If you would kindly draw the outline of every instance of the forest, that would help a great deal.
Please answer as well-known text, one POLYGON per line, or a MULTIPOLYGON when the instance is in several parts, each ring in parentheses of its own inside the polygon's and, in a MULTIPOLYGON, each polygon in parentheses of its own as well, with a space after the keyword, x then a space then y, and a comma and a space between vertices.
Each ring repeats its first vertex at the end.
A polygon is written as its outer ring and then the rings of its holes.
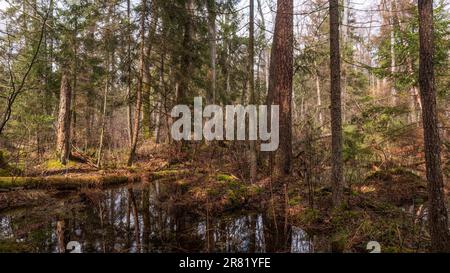
POLYGON ((0 0, 0 252, 125 252, 142 253, 165 252, 286 253, 351 253, 386 252, 401 253, 450 252, 449 206, 450 202, 450 0, 14 0, 0 0))

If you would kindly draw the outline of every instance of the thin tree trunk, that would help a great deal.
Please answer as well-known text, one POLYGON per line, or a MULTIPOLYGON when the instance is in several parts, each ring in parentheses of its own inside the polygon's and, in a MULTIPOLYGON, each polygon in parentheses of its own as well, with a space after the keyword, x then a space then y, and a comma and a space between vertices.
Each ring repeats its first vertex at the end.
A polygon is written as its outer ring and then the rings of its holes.
POLYGON ((331 102, 331 125, 332 139, 331 162, 332 166, 331 175, 331 179, 333 192, 332 197, 334 206, 338 206, 342 203, 343 183, 343 170, 342 139, 342 125, 341 102, 341 63, 340 52, 339 29, 339 0, 329 0, 330 24, 330 54, 331 102))
POLYGON ((72 103, 71 108, 72 122, 71 131, 72 143, 76 146, 76 137, 77 129, 76 131, 77 121, 77 108, 76 104, 77 94, 78 76, 77 78, 78 70, 78 42, 77 38, 78 28, 78 19, 76 19, 75 22, 75 27, 73 35, 73 51, 74 55, 73 66, 73 75, 72 96, 72 103))
MULTIPOLYGON (((395 2, 396 1, 392 0, 390 2, 389 8, 389 12, 391 17, 391 29, 392 27, 390 34, 390 44, 391 64, 391 73, 393 77, 396 72, 396 64, 395 43, 395 28, 394 30, 395 24, 395 17, 394 10, 395 2)), ((391 84, 391 93, 392 99, 394 106, 396 103, 396 91, 395 86, 393 81, 391 84)))
POLYGON ((143 84, 144 86, 145 68, 145 21, 147 10, 147 0, 142 0, 142 12, 140 22, 140 33, 141 37, 140 54, 140 60, 139 71, 138 84, 136 94, 136 104, 134 116, 133 127, 133 132, 132 143, 129 156, 127 165, 131 166, 133 163, 139 135, 140 120, 141 116, 142 100, 143 84))
POLYGON ((269 57, 268 57, 270 54, 266 45, 265 46, 266 37, 265 35, 266 27, 264 15, 261 3, 261 0, 257 0, 258 6, 258 10, 260 15, 261 23, 261 29, 262 41, 264 41, 264 43, 262 49, 262 57, 261 55, 263 65, 262 66, 262 72, 263 76, 262 77, 264 80, 264 92, 268 93, 267 92, 268 88, 268 81, 269 75, 268 71, 269 65, 269 57))
POLYGON ((67 74, 63 74, 61 82, 60 95, 59 110, 57 132, 57 142, 56 151, 59 159, 62 164, 66 166, 70 153, 70 129, 71 117, 70 113, 71 105, 71 89, 70 82, 68 78, 67 74))
MULTIPOLYGON (((248 79, 250 100, 250 104, 256 104, 255 96, 254 75, 254 0, 250 0, 249 25, 249 33, 248 56, 248 72, 249 74, 248 79)), ((250 182, 252 183, 256 182, 257 168, 257 160, 256 145, 256 141, 250 140, 250 182)))
POLYGON ((133 134, 132 121, 132 110, 131 99, 132 79, 132 75, 131 44, 132 40, 131 19, 131 5, 130 0, 127 0, 127 21, 128 27, 127 25, 128 30, 127 45, 127 117, 128 139, 130 147, 132 146, 132 138, 133 134))
POLYGON ((165 62, 164 61, 165 57, 165 53, 164 50, 162 54, 161 52, 160 66, 159 77, 159 85, 158 92, 159 90, 160 99, 157 104, 156 122, 155 137, 155 143, 160 143, 161 127, 161 114, 163 110, 162 100, 165 95, 163 91, 164 89, 165 91, 164 73, 164 66, 165 62))
POLYGON ((154 40, 159 17, 157 1, 152 1, 151 4, 150 16, 149 33, 147 38, 146 51, 144 57, 144 66, 143 89, 143 94, 147 96, 148 111, 144 112, 148 115, 147 125, 149 134, 151 135, 152 127, 153 127, 151 115, 154 111, 156 105, 152 106, 152 102, 155 98, 152 98, 152 90, 151 79, 152 81, 150 70, 151 63, 150 60, 151 54, 153 47, 153 40, 154 40))
MULTIPOLYGON (((341 93, 342 117, 343 122, 345 122, 346 118, 346 95, 347 97, 348 72, 349 66, 345 63, 341 64, 342 68, 342 72, 341 74, 343 85, 341 89, 341 93)), ((349 29, 348 27, 349 19, 350 1, 346 0, 344 0, 343 3, 343 14, 342 18, 343 22, 344 23, 340 24, 342 31, 341 36, 342 34, 343 49, 347 48, 349 29)))
POLYGON ((316 90, 317 102, 318 116, 318 120, 319 126, 322 126, 323 124, 322 105, 321 94, 320 77, 319 79, 318 68, 315 76, 316 90))
POLYGON ((216 103, 216 57, 217 53, 216 38, 216 7, 215 0, 208 0, 207 4, 208 12, 208 32, 210 55, 210 61, 209 82, 210 84, 208 96, 208 102, 213 104, 216 103))
POLYGON ((98 150, 97 157, 97 167, 100 167, 103 153, 104 142, 104 138, 106 126, 107 105, 107 99, 109 91, 110 86, 109 85, 109 61, 107 66, 108 70, 107 75, 105 81, 104 93, 103 100, 102 121, 101 126, 100 137, 98 150))
MULTIPOLYGON (((112 83, 112 66, 114 61, 113 52, 107 51, 105 55, 106 59, 106 74, 104 91, 103 98, 102 120, 101 127, 99 143, 97 155, 97 167, 101 167, 104 146, 104 142, 106 126, 107 116, 107 102, 108 96, 112 83)), ((108 15, 107 26, 105 29, 105 43, 111 42, 111 20, 113 16, 113 5, 111 4, 108 9, 108 15)))
POLYGON ((419 18, 420 55, 419 64, 419 76, 420 92, 423 110, 422 114, 424 134, 425 155, 426 167, 426 174, 428 182, 429 202, 429 224, 431 239, 432 252, 445 252, 450 250, 450 236, 448 226, 447 201, 445 196, 443 176, 441 167, 440 148, 440 138, 438 129, 438 125, 436 103, 436 91, 433 61, 434 49, 433 32, 434 34, 433 15, 433 0, 418 0, 419 18))

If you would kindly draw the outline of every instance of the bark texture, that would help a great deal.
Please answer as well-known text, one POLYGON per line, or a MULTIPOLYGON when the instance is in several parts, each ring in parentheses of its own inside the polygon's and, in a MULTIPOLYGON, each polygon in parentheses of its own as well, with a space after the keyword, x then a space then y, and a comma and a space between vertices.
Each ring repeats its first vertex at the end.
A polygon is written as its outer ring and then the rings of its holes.
POLYGON ((271 56, 268 97, 268 105, 279 105, 279 130, 280 134, 279 141, 280 141, 278 150, 272 154, 271 158, 272 164, 272 170, 274 175, 281 176, 290 174, 291 170, 292 152, 292 131, 291 127, 292 121, 292 90, 293 68, 293 0, 278 0, 277 5, 277 11, 271 56))
POLYGON ((71 97, 72 99, 70 81, 65 73, 62 77, 60 91, 60 96, 59 109, 57 129, 57 144, 56 149, 57 155, 59 159, 62 164, 66 165, 70 154, 70 130, 71 116, 70 112, 71 106, 71 97))
POLYGON ((131 166, 133 163, 139 135, 140 122, 141 116, 142 100, 142 96, 144 85, 144 81, 147 81, 146 77, 145 46, 145 21, 147 13, 147 0, 142 0, 142 11, 140 21, 140 26, 141 44, 140 49, 139 72, 138 81, 136 93, 136 104, 133 123, 132 136, 132 143, 129 156, 127 165, 131 166))
POLYGON ((330 26, 330 76, 331 84, 330 88, 331 92, 331 126, 332 138, 331 163, 332 167, 331 174, 331 179, 333 194, 332 193, 333 204, 336 206, 340 205, 342 201, 343 183, 343 170, 342 141, 342 127, 341 94, 341 61, 340 52, 339 29, 339 0, 329 0, 330 26))
POLYGON ((426 174, 428 182, 429 202, 429 224, 431 239, 432 252, 445 252, 450 250, 450 237, 448 227, 448 218, 444 188, 443 176, 441 168, 440 145, 441 144, 439 135, 436 105, 436 92, 433 61, 434 50, 433 31, 433 0, 418 0, 419 16, 420 55, 419 74, 420 95, 423 109, 422 113, 423 123, 425 152, 426 168, 426 174))

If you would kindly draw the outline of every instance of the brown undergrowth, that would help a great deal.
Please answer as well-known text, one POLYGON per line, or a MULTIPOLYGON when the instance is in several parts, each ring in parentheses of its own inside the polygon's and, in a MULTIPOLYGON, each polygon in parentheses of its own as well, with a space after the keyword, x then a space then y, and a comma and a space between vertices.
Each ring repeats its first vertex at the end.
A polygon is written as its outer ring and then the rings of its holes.
MULTIPOLYGON (((105 186, 105 177, 123 177, 118 184, 144 180, 148 184, 157 181, 171 188, 170 195, 162 196, 162 201, 169 202, 187 209, 218 215, 229 212, 252 211, 269 212, 283 219, 291 225, 300 227, 317 239, 315 244, 329 244, 318 248, 329 251, 344 252, 365 252, 366 243, 373 240, 381 243, 383 252, 416 252, 427 251, 429 236, 426 230, 426 184, 421 173, 400 167, 376 170, 369 173, 359 182, 348 186, 345 190, 345 205, 339 208, 333 208, 330 201, 331 191, 325 178, 321 183, 316 183, 312 189, 305 184, 304 179, 299 172, 294 172, 294 176, 284 179, 271 178, 268 172, 261 172, 256 183, 248 184, 248 163, 244 145, 223 142, 219 144, 204 143, 200 144, 168 145, 145 144, 138 152, 137 161, 133 168, 108 168, 83 172, 69 170, 62 174, 35 177, 31 180, 48 181, 45 187, 32 187, 18 184, 16 188, 34 188, 34 190, 18 190, 0 193, 1 209, 30 204, 36 205, 46 198, 57 198, 56 190, 79 189, 80 185, 105 186)), ((265 166, 261 161, 261 170, 265 166)))

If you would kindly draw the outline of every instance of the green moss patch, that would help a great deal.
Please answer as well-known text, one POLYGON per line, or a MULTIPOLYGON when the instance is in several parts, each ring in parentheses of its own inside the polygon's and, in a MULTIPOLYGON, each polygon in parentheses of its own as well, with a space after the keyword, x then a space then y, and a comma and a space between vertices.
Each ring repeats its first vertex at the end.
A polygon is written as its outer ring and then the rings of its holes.
POLYGON ((20 243, 16 242, 13 240, 0 240, 0 253, 28 253, 33 252, 33 248, 29 245, 25 243, 20 243))
POLYGON ((77 189, 85 187, 97 187, 122 184, 138 180, 138 176, 110 175, 92 175, 88 176, 81 176, 75 177, 61 176, 39 177, 0 177, 0 189, 11 189, 21 187, 29 189, 47 188, 64 190, 69 189, 77 189))
POLYGON ((169 169, 168 169, 167 170, 163 170, 155 172, 152 172, 151 175, 152 179, 159 179, 173 177, 181 177, 190 173, 189 172, 188 170, 169 169))

